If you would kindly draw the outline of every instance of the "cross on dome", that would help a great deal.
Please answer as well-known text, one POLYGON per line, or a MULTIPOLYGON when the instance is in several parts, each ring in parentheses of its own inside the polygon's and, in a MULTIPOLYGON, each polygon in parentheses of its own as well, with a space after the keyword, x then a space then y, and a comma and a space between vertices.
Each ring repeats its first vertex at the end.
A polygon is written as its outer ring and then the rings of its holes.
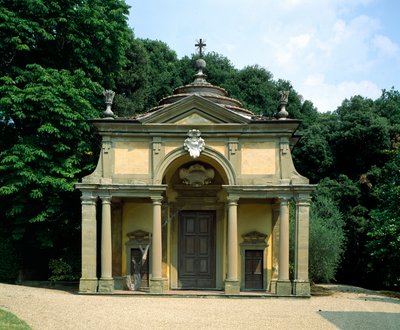
POLYGON ((199 50, 199 54, 201 58, 203 55, 203 49, 204 49, 206 45, 205 40, 204 41, 201 37, 200 39, 196 41, 195 47, 199 50))

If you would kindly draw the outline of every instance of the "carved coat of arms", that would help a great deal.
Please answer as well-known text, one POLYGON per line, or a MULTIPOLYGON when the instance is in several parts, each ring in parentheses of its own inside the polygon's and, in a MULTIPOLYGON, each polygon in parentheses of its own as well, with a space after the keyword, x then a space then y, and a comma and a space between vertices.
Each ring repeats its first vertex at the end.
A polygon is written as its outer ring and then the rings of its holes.
POLYGON ((195 159, 195 158, 199 157, 201 152, 204 150, 205 146, 205 141, 200 137, 201 133, 198 129, 193 129, 188 131, 188 137, 184 142, 184 147, 189 153, 191 157, 195 159))

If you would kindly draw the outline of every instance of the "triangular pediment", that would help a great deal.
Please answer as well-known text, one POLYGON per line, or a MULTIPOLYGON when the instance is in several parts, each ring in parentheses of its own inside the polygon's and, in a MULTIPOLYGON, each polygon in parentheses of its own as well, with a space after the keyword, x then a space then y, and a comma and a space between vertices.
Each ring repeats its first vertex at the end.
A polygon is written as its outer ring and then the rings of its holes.
POLYGON ((249 116, 241 115, 218 104, 197 95, 191 95, 177 102, 155 111, 139 119, 144 124, 150 124, 157 123, 181 125, 207 125, 214 124, 237 123, 248 123, 250 120, 249 116))

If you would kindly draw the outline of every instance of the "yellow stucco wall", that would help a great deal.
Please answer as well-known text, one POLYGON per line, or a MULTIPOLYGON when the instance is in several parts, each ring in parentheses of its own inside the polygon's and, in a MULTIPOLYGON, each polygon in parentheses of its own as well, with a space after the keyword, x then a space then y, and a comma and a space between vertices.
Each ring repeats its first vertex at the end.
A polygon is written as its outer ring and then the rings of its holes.
MULTIPOLYGON (((272 232, 272 210, 271 205, 266 203, 264 204, 239 204, 238 211, 238 265, 239 279, 241 276, 241 262, 240 245, 243 241, 242 235, 246 234, 253 231, 257 231, 264 234, 268 235, 266 242, 267 244, 272 232)), ((267 265, 264 264, 264 271, 267 271, 267 275, 268 281, 271 279, 272 253, 271 249, 267 247, 267 265)))
POLYGON ((225 155, 225 149, 226 151, 225 143, 223 142, 210 142, 205 145, 207 145, 217 151, 223 155, 225 155))
POLYGON ((114 151, 114 174, 148 174, 149 172, 150 155, 149 142, 127 142, 121 141, 119 142, 115 142, 114 151))
POLYGON ((141 230, 146 231, 152 233, 152 204, 148 203, 125 203, 123 208, 122 235, 123 239, 122 244, 122 274, 126 274, 126 243, 128 240, 127 233, 137 230, 141 230))
POLYGON ((243 143, 241 147, 241 173, 245 175, 271 175, 275 174, 276 170, 276 142, 264 142, 256 143, 252 142, 250 143, 243 143))
POLYGON ((173 141, 169 141, 171 142, 166 142, 164 146, 165 154, 165 155, 169 154, 169 153, 177 148, 181 148, 183 146, 183 142, 173 141))

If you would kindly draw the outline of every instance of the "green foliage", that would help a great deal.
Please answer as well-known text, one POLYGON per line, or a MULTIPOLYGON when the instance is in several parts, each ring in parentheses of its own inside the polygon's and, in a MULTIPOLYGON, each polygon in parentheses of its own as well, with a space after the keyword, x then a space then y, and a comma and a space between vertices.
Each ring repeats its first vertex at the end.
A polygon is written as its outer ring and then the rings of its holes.
POLYGON ((359 96, 355 96, 349 100, 345 100, 337 110, 338 118, 337 130, 332 134, 331 141, 336 159, 336 169, 339 173, 343 173, 354 179, 358 179, 360 175, 367 172, 373 165, 382 166, 386 159, 384 151, 390 147, 390 143, 389 124, 387 119, 380 116, 377 112, 375 104, 372 100, 363 98, 359 96))
POLYGON ((400 182, 400 153, 398 149, 393 157, 382 169, 380 173, 380 183, 376 185, 373 189, 378 199, 378 207, 370 212, 372 220, 369 224, 368 229, 368 241, 366 245, 369 253, 371 257, 369 265, 369 273, 375 279, 377 286, 382 285, 388 287, 398 288, 400 281, 400 182))
POLYGON ((26 323, 26 322, 20 319, 13 314, 9 312, 0 309, 0 329, 15 330, 27 330, 31 329, 26 323))
POLYGON ((176 53, 169 48, 166 44, 160 41, 155 41, 146 39, 140 41, 148 56, 149 66, 147 73, 148 79, 144 104, 144 109, 149 109, 157 105, 162 98, 172 94, 174 88, 182 84, 179 77, 178 60, 176 53))
POLYGON ((275 88, 272 74, 265 69, 259 66, 248 66, 239 71, 229 82, 228 90, 231 92, 231 96, 239 99, 245 107, 257 114, 272 117, 276 111, 278 104, 278 96, 279 98, 278 90, 275 88))
POLYGON ((65 261, 61 258, 57 259, 51 259, 49 262, 49 269, 51 273, 49 280, 54 282, 57 281, 67 281, 78 280, 76 279, 80 278, 73 274, 73 270, 71 266, 65 261))
POLYGON ((310 279, 315 282, 328 282, 335 279, 336 273, 341 261, 345 246, 344 222, 341 214, 336 204, 330 199, 317 194, 314 199, 310 209, 310 222, 309 255, 309 271, 310 279))
POLYGON ((122 117, 132 116, 145 110, 149 86, 152 78, 149 73, 150 69, 150 61, 149 56, 141 40, 134 39, 133 34, 129 38, 129 46, 126 50, 126 55, 127 61, 123 69, 122 73, 118 78, 116 84, 116 93, 113 106, 113 111, 117 116, 122 117))
POLYGON ((118 0, 101 1, 97 0, 26 0, 10 1, 0 0, 0 224, 0 230, 15 241, 24 242, 17 245, 23 260, 21 267, 43 263, 42 259, 61 253, 67 237, 72 246, 79 238, 80 223, 79 197, 74 190, 74 183, 94 169, 97 158, 97 141, 93 137, 92 127, 86 120, 99 116, 104 107, 101 92, 103 87, 112 89, 126 62, 127 47, 132 34, 127 25, 128 8, 124 1, 118 0))
MULTIPOLYGON (((6 217, 14 218, 16 227, 13 235, 15 239, 21 238, 27 223, 47 221, 58 217, 63 201, 62 194, 74 191, 74 184, 79 176, 93 170, 93 145, 91 137, 91 129, 85 118, 97 117, 98 113, 93 106, 100 97, 101 87, 89 79, 79 70, 72 72, 65 70, 46 69, 38 65, 27 65, 24 70, 17 70, 18 74, 12 81, 4 78, 0 78, 5 83, 0 86, 0 107, 4 110, 3 115, 8 125, 8 129, 18 142, 0 152, 0 196, 8 201, 3 207, 6 217)), ((43 241, 42 244, 47 245, 52 243, 43 241)))
POLYGON ((16 1, 0 0, 0 76, 12 72, 15 67, 22 68, 31 63, 35 63, 45 67, 51 67, 55 69, 82 70, 92 79, 107 87, 113 87, 114 81, 125 62, 124 56, 129 30, 126 23, 128 12, 128 7, 122 0, 111 0, 107 1, 95 0, 83 0, 78 2, 73 0, 62 1, 58 0, 20 0, 16 1))

